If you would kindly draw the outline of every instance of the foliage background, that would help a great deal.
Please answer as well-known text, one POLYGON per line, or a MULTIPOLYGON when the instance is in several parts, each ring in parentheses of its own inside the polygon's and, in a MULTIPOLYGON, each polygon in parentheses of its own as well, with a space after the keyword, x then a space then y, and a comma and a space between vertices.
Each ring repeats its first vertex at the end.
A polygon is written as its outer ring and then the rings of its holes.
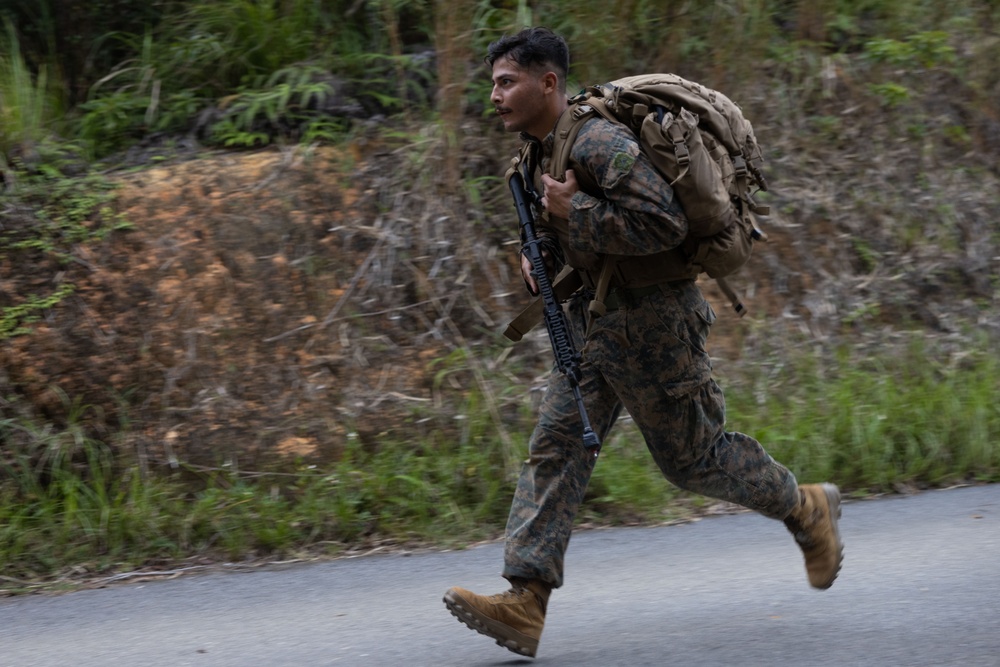
MULTIPOLYGON (((590 1, 318 0, 0 0, 0 188, 0 559, 22 583, 80 568, 99 573, 221 553, 229 559, 313 551, 336 552, 386 540, 449 542, 497 535, 551 356, 543 331, 512 347, 498 336, 505 323, 524 304, 516 268, 508 197, 500 176, 516 144, 492 119, 482 55, 488 42, 529 23, 550 25, 571 42, 573 88, 639 71, 670 70, 724 91, 742 104, 767 152, 771 239, 736 282, 751 302, 752 316, 736 321, 706 283, 720 313, 712 346, 734 426, 757 436, 803 480, 831 479, 860 494, 997 478, 1000 466, 996 363, 1000 188, 1000 43, 996 0, 919 1, 863 0, 590 1)), ((703 510, 707 501, 681 494, 661 481, 625 418, 592 482, 583 522, 657 521, 703 510)))

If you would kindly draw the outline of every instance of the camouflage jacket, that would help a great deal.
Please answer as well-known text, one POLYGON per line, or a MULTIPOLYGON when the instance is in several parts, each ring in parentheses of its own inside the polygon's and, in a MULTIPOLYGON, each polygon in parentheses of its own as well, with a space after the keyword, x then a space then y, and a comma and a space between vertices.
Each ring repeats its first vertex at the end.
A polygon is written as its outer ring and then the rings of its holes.
MULTIPOLYGON (((626 128, 601 118, 593 118, 582 127, 570 154, 569 167, 573 170, 581 190, 573 196, 569 221, 546 215, 539 222, 539 235, 556 236, 567 264, 582 271, 586 283, 592 286, 606 256, 615 256, 618 262, 614 284, 626 287, 639 287, 679 279, 695 278, 698 272, 691 268, 679 247, 688 232, 687 221, 670 185, 664 180, 641 151, 635 136, 626 128)), ((534 150, 540 150, 540 168, 534 171, 535 190, 542 192, 541 173, 547 172, 557 137, 550 133, 534 150)))

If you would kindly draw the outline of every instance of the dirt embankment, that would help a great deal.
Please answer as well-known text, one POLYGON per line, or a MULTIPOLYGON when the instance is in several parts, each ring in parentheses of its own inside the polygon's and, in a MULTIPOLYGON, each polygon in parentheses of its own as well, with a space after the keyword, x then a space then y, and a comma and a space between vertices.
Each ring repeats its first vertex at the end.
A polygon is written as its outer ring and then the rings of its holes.
POLYGON ((77 292, 29 335, 10 340, 2 347, 7 381, 46 415, 64 412, 52 385, 109 415, 130 403, 140 449, 157 462, 175 458, 211 464, 254 461, 263 450, 285 455, 333 455, 345 433, 336 411, 351 383, 344 373, 343 348, 337 336, 336 305, 343 300, 358 254, 352 251, 370 242, 361 232, 352 239, 329 230, 344 225, 353 191, 339 188, 341 154, 331 150, 306 158, 296 153, 217 154, 123 176, 118 208, 135 227, 94 248, 78 250, 90 270, 77 273, 77 292))
MULTIPOLYGON (((497 329, 518 303, 509 292, 504 258, 488 242, 470 237, 468 219, 456 224, 440 199, 406 192, 398 177, 405 154, 361 140, 345 148, 265 150, 249 153, 214 153, 121 175, 116 209, 134 225, 99 244, 75 249, 78 258, 60 278, 76 284, 75 292, 32 328, 34 333, 0 342, 2 409, 5 416, 37 417, 63 425, 74 411, 89 428, 105 436, 128 419, 129 441, 118 445, 135 450, 151 468, 176 461, 205 466, 266 467, 278 461, 328 461, 339 455, 350 432, 369 442, 411 426, 413 408, 434 402, 432 386, 439 362, 486 328, 497 329)), ((28 290, 32 271, 8 264, 2 268, 5 288, 28 290)))

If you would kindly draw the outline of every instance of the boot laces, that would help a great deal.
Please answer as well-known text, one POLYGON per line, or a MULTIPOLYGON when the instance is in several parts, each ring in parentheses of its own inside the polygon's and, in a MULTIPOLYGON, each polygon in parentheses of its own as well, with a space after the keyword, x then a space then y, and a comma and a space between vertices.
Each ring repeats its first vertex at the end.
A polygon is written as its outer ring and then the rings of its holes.
POLYGON ((524 588, 512 588, 492 597, 499 601, 505 601, 509 600, 518 601, 525 597, 525 594, 529 592, 524 588))

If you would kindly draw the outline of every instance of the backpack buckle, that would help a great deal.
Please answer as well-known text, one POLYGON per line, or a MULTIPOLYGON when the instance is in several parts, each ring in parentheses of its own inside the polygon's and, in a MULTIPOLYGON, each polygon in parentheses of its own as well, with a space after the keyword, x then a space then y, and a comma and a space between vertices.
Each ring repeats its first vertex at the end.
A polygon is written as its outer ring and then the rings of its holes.
POLYGON ((674 150, 678 163, 682 167, 686 167, 690 162, 690 152, 686 143, 682 138, 682 140, 674 143, 674 150))
POLYGON ((747 164, 745 159, 742 154, 737 154, 739 155, 733 156, 733 163, 736 176, 741 177, 745 177, 747 174, 747 164))
POLYGON ((673 149, 679 165, 683 168, 688 166, 690 162, 690 151, 688 147, 682 130, 676 122, 671 124, 667 129, 667 134, 673 145, 673 149))

